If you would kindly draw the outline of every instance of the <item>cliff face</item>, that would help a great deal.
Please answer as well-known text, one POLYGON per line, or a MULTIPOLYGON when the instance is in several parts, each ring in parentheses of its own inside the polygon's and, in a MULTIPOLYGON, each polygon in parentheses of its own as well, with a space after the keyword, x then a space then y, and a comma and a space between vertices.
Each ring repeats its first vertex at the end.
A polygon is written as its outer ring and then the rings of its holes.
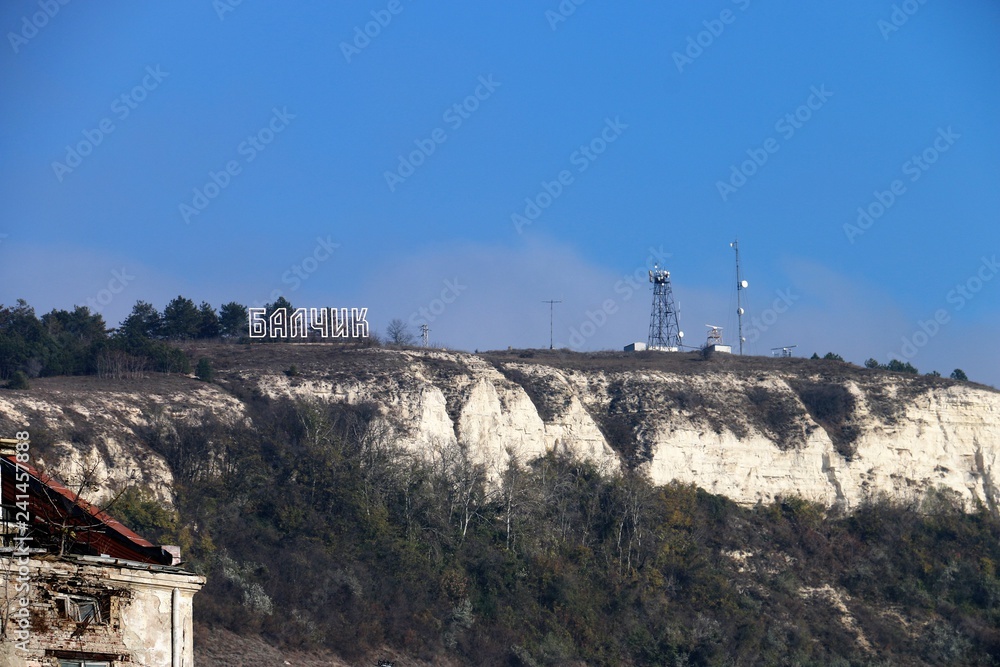
POLYGON ((51 439, 44 462, 68 478, 95 464, 114 481, 136 470, 166 498, 171 479, 166 464, 142 442, 151 432, 180 421, 196 422, 207 409, 230 424, 245 418, 245 408, 228 390, 238 386, 275 397, 374 404, 405 445, 419 451, 460 441, 496 475, 514 454, 524 461, 554 449, 587 459, 608 470, 627 464, 645 470, 654 482, 685 481, 746 504, 794 494, 830 505, 852 506, 877 493, 913 498, 938 485, 954 490, 969 503, 979 501, 996 508, 1000 445, 1000 393, 972 385, 870 371, 832 362, 725 358, 702 361, 694 355, 580 355, 541 353, 471 355, 438 351, 348 350, 302 344, 296 346, 222 346, 192 351, 213 355, 219 386, 178 377, 115 385, 85 378, 36 381, 29 392, 0 392, 0 427, 10 430, 25 422, 51 439), (78 436, 84 422, 90 425, 91 438, 78 436))
POLYGON ((220 388, 183 377, 161 377, 140 381, 117 382, 88 377, 64 377, 33 380, 30 391, 0 391, 0 433, 12 437, 15 431, 27 430, 31 437, 31 464, 63 479, 74 490, 82 487, 83 495, 95 502, 102 502, 119 489, 137 482, 148 486, 159 500, 168 504, 173 500, 173 477, 166 461, 148 446, 151 438, 182 425, 197 426, 207 411, 230 423, 244 419, 244 405, 220 388))

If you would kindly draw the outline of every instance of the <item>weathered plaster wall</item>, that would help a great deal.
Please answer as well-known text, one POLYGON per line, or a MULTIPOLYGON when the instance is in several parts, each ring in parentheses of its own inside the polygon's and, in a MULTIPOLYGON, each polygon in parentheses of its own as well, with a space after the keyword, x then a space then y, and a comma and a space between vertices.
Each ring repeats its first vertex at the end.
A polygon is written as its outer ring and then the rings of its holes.
MULTIPOLYGON (((172 593, 175 588, 180 591, 179 623, 183 632, 181 665, 193 667, 192 598, 205 582, 204 577, 171 571, 154 571, 117 564, 99 565, 42 556, 28 559, 30 637, 26 643, 26 651, 19 650, 10 642, 5 642, 0 658, 20 667, 48 667, 59 664, 53 652, 62 651, 111 656, 113 664, 162 667, 171 665, 172 611, 172 593), (105 606, 101 623, 79 623, 67 616, 58 598, 60 594, 86 595, 98 598, 105 606)), ((15 590, 18 560, 3 555, 0 560, 4 576, 3 590, 8 609, 20 593, 15 590)), ((17 619, 6 618, 7 637, 13 637, 17 619)))

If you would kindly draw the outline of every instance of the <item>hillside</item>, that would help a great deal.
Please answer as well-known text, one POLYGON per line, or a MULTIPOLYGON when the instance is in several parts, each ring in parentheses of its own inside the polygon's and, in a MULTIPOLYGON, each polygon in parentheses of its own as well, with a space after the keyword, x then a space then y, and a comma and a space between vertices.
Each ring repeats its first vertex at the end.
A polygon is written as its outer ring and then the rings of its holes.
POLYGON ((839 362, 682 354, 580 354, 538 350, 479 353, 324 346, 191 344, 183 348, 193 364, 206 357, 215 371, 212 384, 177 374, 116 381, 85 377, 40 378, 26 391, 0 391, 0 432, 30 429, 35 460, 73 482, 92 471, 97 496, 130 486, 149 492, 119 509, 135 528, 180 545, 210 582, 195 604, 204 664, 216 664, 224 645, 250 659, 331 662, 370 664, 379 656, 394 656, 402 664, 469 664, 470 656, 493 656, 481 664, 991 664, 1000 647, 1000 546, 994 482, 1000 431, 1000 393, 970 383, 868 370, 839 362), (171 508, 170 519, 151 520, 153 506, 171 508))
POLYGON ((240 393, 375 405, 412 450, 457 440, 469 445, 480 462, 498 470, 513 451, 523 460, 553 450, 569 452, 611 470, 623 465, 645 471, 654 483, 687 482, 746 504, 792 494, 829 505, 853 506, 876 492, 899 498, 919 496, 938 485, 955 491, 969 503, 997 504, 995 476, 1000 438, 1000 394, 986 387, 937 378, 874 371, 839 362, 720 355, 706 362, 697 354, 617 353, 585 354, 539 351, 471 354, 415 350, 353 349, 319 345, 190 345, 185 349, 192 359, 209 358, 216 372, 214 386, 175 376, 159 376, 153 381, 102 381, 95 378, 56 378, 36 380, 29 394, 0 393, 0 424, 10 429, 24 419, 35 422, 44 455, 57 468, 70 475, 82 469, 84 457, 107 468, 112 458, 119 462, 111 476, 119 481, 126 468, 136 469, 165 496, 166 471, 142 452, 140 432, 164 417, 193 421, 205 408, 228 423, 244 418, 240 393), (89 448, 81 447, 85 433, 105 435, 89 448), (138 449, 116 447, 122 443, 139 443, 138 449))
MULTIPOLYGON (((375 403, 400 421, 401 435, 414 449, 455 438, 469 444, 484 463, 497 469, 505 464, 508 450, 529 458, 551 450, 570 452, 606 467, 640 467, 654 483, 687 482, 746 504, 792 494, 829 505, 853 506, 876 492, 900 498, 918 496, 939 485, 954 490, 968 501, 997 506, 996 474, 1000 441, 1000 394, 989 388, 944 379, 868 370, 840 362, 719 355, 706 362, 696 352, 681 355, 531 351, 478 354, 373 349, 353 352, 293 350, 282 352, 239 348, 215 358, 221 383, 246 382, 268 395, 375 403), (299 373, 292 378, 283 372, 294 363, 299 373)), ((212 350, 190 350, 193 356, 212 350)))
POLYGON ((470 354, 420 350, 354 349, 317 345, 190 345, 185 349, 192 360, 207 356, 215 371, 215 386, 177 376, 162 376, 136 384, 84 378, 36 379, 29 394, 0 393, 0 411, 8 428, 27 418, 52 442, 44 453, 59 470, 77 471, 82 464, 79 432, 88 431, 106 436, 87 455, 106 464, 123 459, 159 488, 169 483, 161 466, 142 453, 140 432, 164 417, 192 421, 205 409, 229 424, 245 419, 242 394, 375 405, 402 442, 417 451, 448 442, 462 441, 489 470, 500 470, 513 452, 523 461, 555 449, 588 459, 609 471, 623 465, 645 471, 654 483, 687 482, 744 504, 795 494, 828 505, 851 507, 878 492, 897 498, 917 497, 938 485, 955 491, 970 504, 980 502, 997 507, 996 473, 1000 443, 1000 393, 985 387, 943 379, 862 369, 842 362, 719 355, 705 362, 698 354, 617 353, 585 354, 539 351, 470 354), (138 449, 115 449, 119 443, 138 443, 138 449))

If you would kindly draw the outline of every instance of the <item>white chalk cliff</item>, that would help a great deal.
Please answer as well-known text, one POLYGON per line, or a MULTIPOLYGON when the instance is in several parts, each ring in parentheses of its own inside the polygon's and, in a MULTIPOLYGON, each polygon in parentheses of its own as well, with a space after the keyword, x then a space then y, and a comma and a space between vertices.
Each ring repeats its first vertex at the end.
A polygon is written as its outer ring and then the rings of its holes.
POLYGON ((647 356, 634 361, 619 354, 609 362, 583 355, 493 355, 376 349, 346 351, 295 346, 296 374, 284 374, 287 363, 275 346, 266 364, 248 350, 217 371, 218 386, 174 376, 170 389, 143 390, 143 380, 118 388, 82 379, 37 380, 30 391, 0 391, 0 427, 5 431, 26 425, 53 440, 47 464, 67 477, 95 464, 112 479, 135 470, 166 499, 172 478, 163 460, 141 441, 157 421, 195 419, 207 410, 231 424, 246 418, 246 408, 226 389, 250 386, 272 397, 374 404, 407 447, 418 451, 460 441, 492 471, 499 472, 512 454, 525 461, 554 449, 587 459, 609 471, 626 464, 642 469, 656 484, 679 480, 746 504, 794 494, 826 504, 850 507, 879 493, 898 498, 918 497, 934 486, 954 490, 967 502, 997 507, 1000 446, 1000 393, 974 385, 898 375, 799 360, 794 365, 762 360, 758 364, 692 361, 680 371, 647 356), (72 441, 81 421, 87 421, 96 436, 84 442, 72 441))

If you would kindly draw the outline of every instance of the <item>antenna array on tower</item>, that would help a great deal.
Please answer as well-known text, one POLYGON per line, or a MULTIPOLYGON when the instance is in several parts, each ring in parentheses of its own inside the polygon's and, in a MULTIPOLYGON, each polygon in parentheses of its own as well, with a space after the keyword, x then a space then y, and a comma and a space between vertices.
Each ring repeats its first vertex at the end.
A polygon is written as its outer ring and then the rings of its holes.
POLYGON ((554 349, 553 338, 553 309, 554 305, 562 303, 562 300, 544 300, 543 303, 548 303, 550 306, 550 350, 554 349))
POLYGON ((653 286, 653 296, 647 349, 653 350, 676 351, 680 348, 684 334, 679 328, 678 309, 673 297, 669 271, 660 268, 655 264, 653 269, 649 271, 649 279, 653 286))
POLYGON ((745 312, 742 306, 742 291, 748 287, 748 282, 741 277, 738 240, 734 240, 730 245, 734 248, 736 256, 737 309, 739 353, 743 355, 743 344, 745 341, 742 328, 742 318, 745 312))

